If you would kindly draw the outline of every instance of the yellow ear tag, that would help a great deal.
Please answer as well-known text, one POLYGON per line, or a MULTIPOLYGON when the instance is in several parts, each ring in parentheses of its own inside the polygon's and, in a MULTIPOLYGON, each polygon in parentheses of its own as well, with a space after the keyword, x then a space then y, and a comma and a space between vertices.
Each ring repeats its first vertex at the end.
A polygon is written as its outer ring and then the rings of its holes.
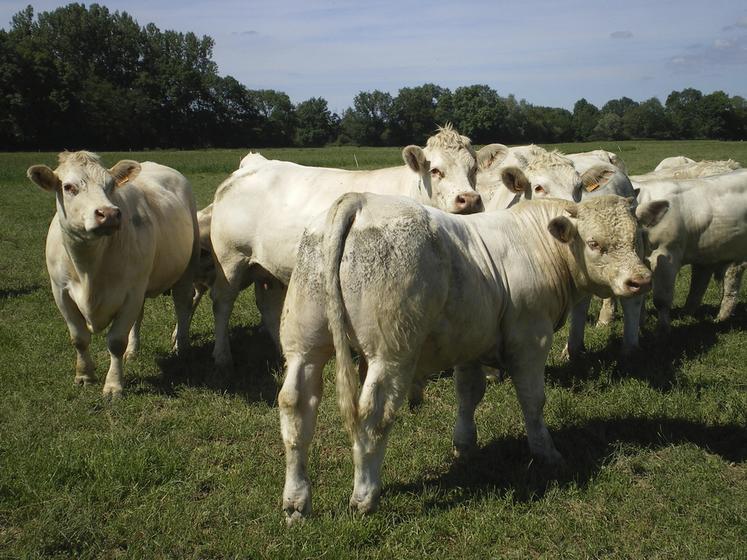
POLYGON ((587 192, 592 192, 598 188, 600 186, 598 182, 594 182, 586 185, 584 187, 587 192))

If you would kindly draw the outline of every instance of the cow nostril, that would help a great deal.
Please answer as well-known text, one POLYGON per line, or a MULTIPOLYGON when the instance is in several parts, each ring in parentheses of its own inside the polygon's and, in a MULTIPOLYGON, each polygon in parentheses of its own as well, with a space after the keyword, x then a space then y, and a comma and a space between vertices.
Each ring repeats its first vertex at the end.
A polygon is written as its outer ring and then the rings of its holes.
POLYGON ((120 219, 121 217, 121 210, 118 208, 116 208, 114 214, 117 219, 120 219))
POLYGON ((459 205, 463 205, 467 204, 467 201, 465 197, 461 195, 458 195, 456 199, 457 204, 459 205))

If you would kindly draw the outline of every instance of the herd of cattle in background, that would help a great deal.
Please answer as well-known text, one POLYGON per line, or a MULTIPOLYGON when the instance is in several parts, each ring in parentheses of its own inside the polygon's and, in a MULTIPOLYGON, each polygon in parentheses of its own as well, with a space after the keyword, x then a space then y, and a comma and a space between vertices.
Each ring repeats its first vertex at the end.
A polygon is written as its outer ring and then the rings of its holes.
POLYGON ((681 156, 668 158, 646 175, 628 176, 623 161, 605 150, 565 155, 532 145, 512 148, 493 143, 475 152, 469 140, 447 125, 429 139, 425 148, 410 145, 403 149, 404 166, 364 172, 310 167, 249 153, 217 189, 213 203, 197 213, 188 179, 175 170, 155 163, 124 160, 107 170, 91 152, 61 153, 56 170, 38 164, 28 169, 30 180, 56 195, 57 211, 47 235, 46 259, 55 301, 67 324, 77 355, 75 383, 88 384, 96 378, 89 348, 92 333, 106 329, 111 360, 103 394, 122 394, 124 361, 138 349, 144 300, 171 290, 176 312, 175 351, 186 348, 191 314, 209 288, 215 317, 215 367, 228 372, 234 367, 227 327, 238 292, 253 284, 263 323, 285 356, 286 372, 278 400, 287 465, 282 507, 290 524, 311 512, 310 483, 306 468, 322 390, 322 367, 335 355, 338 404, 352 441, 355 471, 351 507, 365 513, 376 509, 381 491, 381 468, 388 436, 396 412, 407 398, 419 401, 428 374, 453 367, 459 409, 452 439, 456 456, 468 456, 477 443, 474 413, 485 392, 484 365, 508 372, 521 402, 531 454, 552 465, 562 461, 543 420, 545 364, 554 333, 570 314, 570 331, 565 353, 570 359, 583 350, 586 316, 592 294, 605 299, 599 321, 610 322, 615 299, 619 297, 624 316, 623 353, 636 350, 645 295, 651 285, 661 334, 668 332, 676 272, 684 265, 692 264, 692 284, 685 308, 695 310, 713 273, 724 281, 719 321, 733 313, 747 256, 747 171, 734 161, 697 162, 681 156))

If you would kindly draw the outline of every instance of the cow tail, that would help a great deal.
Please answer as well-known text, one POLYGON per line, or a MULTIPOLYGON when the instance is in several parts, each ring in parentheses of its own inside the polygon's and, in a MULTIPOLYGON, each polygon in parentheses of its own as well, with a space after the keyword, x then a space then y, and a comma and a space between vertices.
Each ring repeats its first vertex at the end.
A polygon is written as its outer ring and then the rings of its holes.
POLYGON ((340 266, 347 236, 361 206, 362 198, 360 194, 352 193, 339 197, 328 211, 324 239, 324 281, 327 305, 326 309, 329 328, 333 338, 336 356, 336 388, 338 403, 345 427, 352 436, 357 419, 357 399, 359 384, 357 369, 353 360, 347 333, 346 311, 343 303, 340 279, 340 266))

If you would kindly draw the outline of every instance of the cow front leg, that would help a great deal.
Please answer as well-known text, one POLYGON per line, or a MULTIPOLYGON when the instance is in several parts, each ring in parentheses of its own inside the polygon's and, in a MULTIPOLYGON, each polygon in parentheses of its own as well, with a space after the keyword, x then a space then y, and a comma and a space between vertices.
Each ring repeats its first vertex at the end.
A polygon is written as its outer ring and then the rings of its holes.
MULTIPOLYGON (((563 461, 561 454, 557 451, 543 418, 543 411, 545 402, 544 379, 544 369, 552 338, 552 325, 537 321, 532 325, 532 335, 523 340, 512 341, 513 346, 510 353, 508 367, 524 417, 530 451, 533 456, 551 465, 562 465, 563 461)), ((516 332, 526 332, 518 327, 516 332)))
POLYGON ((177 323, 175 330, 172 336, 172 350, 177 353, 185 351, 189 346, 189 332, 193 311, 194 284, 190 273, 185 273, 180 279, 172 288, 172 297, 174 304, 177 323))
POLYGON ((222 372, 229 374, 233 372, 233 360, 230 346, 229 333, 229 323, 234 304, 238 294, 238 288, 229 284, 219 273, 211 291, 212 303, 215 325, 215 342, 213 356, 217 369, 222 372))
POLYGON ((105 379, 103 394, 114 397, 121 396, 123 388, 124 366, 124 356, 127 346, 130 332, 142 311, 144 303, 144 293, 137 296, 131 296, 121 309, 119 313, 115 318, 107 334, 107 345, 110 355, 110 366, 105 379))
POLYGON ((586 351, 584 341, 586 321, 588 311, 591 301, 591 296, 587 296, 581 300, 572 308, 570 316, 569 333, 567 344, 562 353, 562 357, 566 359, 575 359, 581 356, 582 353, 586 351))
POLYGON ((285 446, 286 462, 286 472, 283 496, 283 507, 288 525, 300 520, 311 513, 311 487, 307 472, 308 452, 315 428, 318 410, 322 395, 322 370, 329 356, 317 356, 312 360, 307 356, 292 354, 287 356, 287 363, 285 379, 278 397, 282 438, 285 446))
POLYGON ((78 385, 87 385, 95 381, 95 365, 90 355, 89 350, 91 338, 91 333, 87 327, 86 322, 75 303, 66 291, 53 284, 52 288, 54 299, 67 325, 71 342, 76 351, 76 361, 74 382, 78 385))
POLYGON ((602 305, 599 313, 598 318, 596 325, 597 327, 606 326, 610 324, 614 321, 616 301, 617 298, 611 297, 609 298, 604 298, 602 301, 602 305))
POLYGON ((671 329, 671 321, 670 312, 672 305, 676 276, 679 270, 680 266, 679 260, 672 255, 667 253, 660 253, 650 259, 652 264, 653 282, 653 295, 654 305, 657 310, 658 315, 657 332, 662 335, 668 334, 671 329))
POLYGON ((461 459, 468 457, 475 449, 477 445, 477 432, 474 417, 476 408, 484 396, 486 385, 486 378, 480 366, 475 364, 454 367, 454 374, 455 386, 458 404, 457 415, 453 435, 453 451, 456 458, 461 459))
POLYGON ((716 321, 724 321, 731 317, 736 307, 738 301, 742 278, 744 273, 747 268, 747 262, 732 263, 727 266, 724 272, 722 294, 722 298, 719 312, 716 321))
POLYGON ((377 509, 381 492, 381 470, 388 439, 395 416, 405 399, 414 374, 414 365, 405 366, 377 360, 369 360, 368 372, 359 397, 357 422, 353 430, 354 487, 349 504, 352 509, 364 514, 371 513, 377 509))
POLYGON ((623 313, 623 338, 622 353, 623 357, 628 357, 635 353, 639 348, 639 337, 642 307, 645 299, 644 294, 620 300, 623 313))
POLYGON ((689 292, 683 310, 683 312, 689 315, 693 315, 701 305, 703 298, 709 282, 714 271, 714 267, 710 266, 693 264, 691 268, 691 279, 689 292))

